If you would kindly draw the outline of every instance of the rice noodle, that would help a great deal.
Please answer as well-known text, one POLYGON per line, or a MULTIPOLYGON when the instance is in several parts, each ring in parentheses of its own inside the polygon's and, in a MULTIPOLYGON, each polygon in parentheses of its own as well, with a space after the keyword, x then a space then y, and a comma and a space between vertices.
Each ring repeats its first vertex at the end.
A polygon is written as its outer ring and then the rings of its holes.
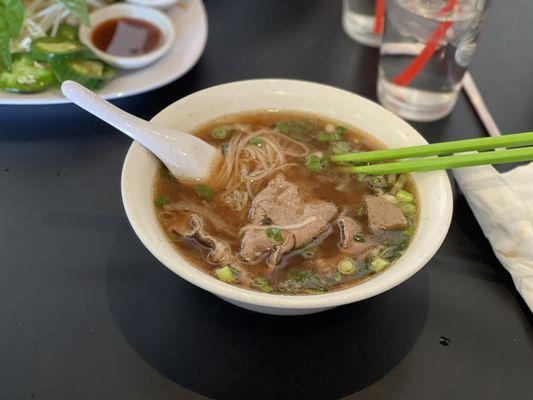
POLYGON ((282 230, 297 229, 317 220, 317 216, 312 216, 296 224, 280 225, 249 225, 241 228, 240 233, 250 230, 266 230, 272 228, 276 228, 282 230))
POLYGON ((231 196, 227 193, 239 188, 244 188, 251 199, 257 190, 265 180, 270 179, 274 173, 282 169, 299 165, 293 162, 288 162, 287 157, 296 158, 302 158, 310 154, 307 146, 270 128, 264 127, 253 131, 249 125, 241 124, 233 124, 225 128, 238 131, 233 134, 227 145, 226 155, 222 166, 212 182, 217 187, 223 187, 226 191, 225 196, 231 196), (249 140, 255 137, 260 137, 262 141, 261 146, 252 145, 249 140))

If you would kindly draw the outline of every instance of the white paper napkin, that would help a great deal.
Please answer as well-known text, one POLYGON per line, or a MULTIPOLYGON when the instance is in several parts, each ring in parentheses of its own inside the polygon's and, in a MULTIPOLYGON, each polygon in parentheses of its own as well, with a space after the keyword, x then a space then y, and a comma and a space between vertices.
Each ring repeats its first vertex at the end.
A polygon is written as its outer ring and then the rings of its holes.
POLYGON ((501 174, 491 166, 483 166, 458 169, 452 171, 478 221, 499 260, 511 275, 517 289, 533 313, 533 163, 525 165, 517 167, 509 172, 501 174))

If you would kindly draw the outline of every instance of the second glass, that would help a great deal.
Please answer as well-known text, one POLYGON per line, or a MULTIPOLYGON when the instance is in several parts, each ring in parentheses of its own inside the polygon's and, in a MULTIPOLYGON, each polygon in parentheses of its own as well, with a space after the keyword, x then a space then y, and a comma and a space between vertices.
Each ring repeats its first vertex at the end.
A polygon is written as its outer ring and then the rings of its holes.
POLYGON ((443 117, 450 113, 455 104, 462 80, 475 49, 486 6, 487 0, 388 0, 383 42, 381 47, 378 82, 378 98, 383 105, 401 117, 416 121, 432 121, 443 117))
POLYGON ((342 22, 345 32, 353 39, 361 43, 369 46, 378 47, 381 43, 385 4, 385 0, 343 0, 343 13, 342 22))

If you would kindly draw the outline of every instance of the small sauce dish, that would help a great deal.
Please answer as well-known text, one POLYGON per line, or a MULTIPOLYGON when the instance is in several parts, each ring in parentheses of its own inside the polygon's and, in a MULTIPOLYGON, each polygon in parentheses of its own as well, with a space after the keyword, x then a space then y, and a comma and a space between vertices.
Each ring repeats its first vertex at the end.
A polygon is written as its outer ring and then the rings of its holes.
POLYGON ((80 40, 94 52, 96 56, 112 66, 121 69, 135 69, 145 67, 165 55, 170 49, 175 37, 174 25, 167 15, 157 9, 129 4, 122 3, 108 6, 97 10, 90 15, 91 27, 81 26, 79 34, 80 40))

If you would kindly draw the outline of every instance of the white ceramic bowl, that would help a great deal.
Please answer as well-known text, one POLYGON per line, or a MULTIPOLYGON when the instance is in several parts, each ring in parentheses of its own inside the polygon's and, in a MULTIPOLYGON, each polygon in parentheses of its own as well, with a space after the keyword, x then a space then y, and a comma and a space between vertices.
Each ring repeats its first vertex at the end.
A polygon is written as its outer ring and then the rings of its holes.
MULTIPOLYGON (((122 195, 126 213, 136 233, 144 244, 164 265, 183 278, 231 303, 250 310, 276 315, 294 315, 314 313, 344 304, 356 302, 382 293, 400 284, 422 268, 434 255, 444 239, 450 225, 453 203, 450 183, 445 171, 418 173, 413 176, 418 195, 420 218, 418 227, 410 245, 404 255, 385 271, 359 285, 342 290, 319 295, 293 296, 267 294, 244 289, 221 282, 196 268, 177 252, 165 235, 158 223, 153 205, 152 190, 158 167, 158 161, 153 155, 135 141, 130 148, 125 160, 122 175, 122 195)), ((421 135, 407 123, 375 103, 349 92, 316 83, 287 80, 251 80, 220 85, 200 91, 179 100, 166 108, 151 120, 159 125, 184 131, 192 131, 208 122, 225 115, 250 111, 274 109, 298 111, 320 115, 362 129, 390 147, 400 147, 427 143, 421 135)))
POLYGON ((126 0, 127 2, 148 7, 153 7, 161 9, 168 9, 173 6, 177 3, 177 0, 126 0))
POLYGON ((135 69, 144 67, 156 61, 168 52, 172 46, 175 36, 175 29, 173 24, 169 17, 164 13, 157 9, 130 4, 122 3, 107 6, 99 9, 90 14, 90 27, 82 25, 79 31, 80 40, 95 53, 98 58, 115 67, 121 69, 135 69), (154 25, 160 29, 162 36, 160 45, 152 51, 142 55, 129 57, 113 55, 99 50, 92 42, 91 38, 93 29, 106 20, 115 19, 122 17, 128 17, 146 21, 154 25))

